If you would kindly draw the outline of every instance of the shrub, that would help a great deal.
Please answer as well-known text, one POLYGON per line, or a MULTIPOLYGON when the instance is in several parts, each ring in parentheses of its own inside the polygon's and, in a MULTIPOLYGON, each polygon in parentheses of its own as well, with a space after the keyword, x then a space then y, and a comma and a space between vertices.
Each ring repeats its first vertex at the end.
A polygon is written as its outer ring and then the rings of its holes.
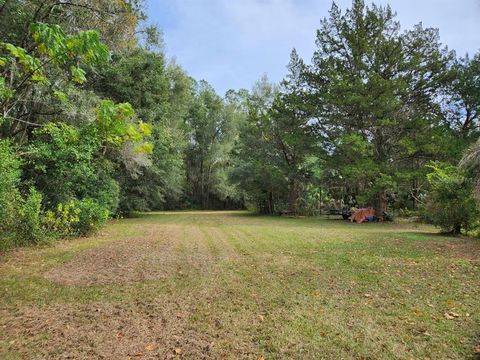
POLYGON ((4 140, 0 140, 0 230, 4 236, 11 231, 18 219, 17 213, 18 209, 17 208, 20 196, 18 189, 21 174, 20 170, 21 162, 16 158, 13 150, 9 142, 4 140))
POLYGON ((41 189, 47 208, 54 209, 59 204, 65 204, 74 198, 84 198, 90 188, 95 187, 97 178, 97 171, 95 167, 94 154, 98 149, 98 144, 91 138, 82 134, 75 127, 62 123, 50 123, 45 126, 34 131, 34 138, 27 150, 24 169, 25 177, 33 180, 36 188, 41 189))
POLYGON ((80 210, 76 205, 76 200, 71 200, 65 204, 61 203, 57 205, 55 210, 48 210, 45 215, 43 222, 45 227, 50 234, 55 237, 67 237, 75 235, 75 227, 79 220, 79 216, 80 210))
POLYGON ((28 243, 33 243, 37 244, 43 242, 46 238, 46 234, 42 224, 43 220, 43 215, 41 207, 42 203, 42 196, 33 186, 30 190, 28 195, 24 201, 22 201, 22 206, 20 210, 20 217, 21 221, 18 227, 17 236, 25 242, 28 243))
POLYGON ((459 234, 461 230, 468 231, 472 230, 477 224, 479 213, 472 195, 472 183, 464 175, 462 169, 455 166, 443 164, 436 162, 430 165, 432 172, 426 176, 430 185, 430 191, 427 198, 425 209, 425 218, 433 224, 439 227, 445 232, 455 234, 459 234))
POLYGON ((93 232, 97 230, 102 225, 106 222, 109 216, 109 211, 106 207, 101 205, 93 199, 84 199, 77 202, 77 208, 79 209, 78 218, 79 221, 75 224, 76 235, 85 235, 93 232))
POLYGON ((107 174, 103 173, 98 178, 92 185, 88 192, 87 196, 85 196, 85 199, 91 199, 104 206, 108 210, 110 214, 114 214, 118 211, 120 196, 120 187, 117 181, 115 180, 107 174))
POLYGON ((106 222, 109 216, 109 212, 107 208, 101 205, 95 200, 87 198, 81 200, 73 199, 64 204, 58 204, 55 211, 47 211, 43 221, 45 227, 52 236, 59 237, 82 236, 93 232, 106 222))
POLYGON ((29 192, 24 198, 21 194, 19 189, 21 173, 20 168, 21 162, 16 156, 10 143, 4 140, 0 142, 0 249, 4 250, 11 247, 16 246, 40 243, 45 239, 45 232, 42 226, 42 212, 41 208, 42 200, 42 196, 34 187, 30 188, 29 192))

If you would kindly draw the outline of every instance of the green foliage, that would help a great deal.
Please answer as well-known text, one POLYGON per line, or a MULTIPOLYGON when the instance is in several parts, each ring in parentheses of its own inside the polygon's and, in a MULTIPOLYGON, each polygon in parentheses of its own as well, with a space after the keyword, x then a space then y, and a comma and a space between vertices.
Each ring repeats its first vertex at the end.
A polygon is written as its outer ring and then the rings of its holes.
POLYGON ((474 194, 477 201, 480 206, 480 137, 465 153, 462 158, 460 165, 466 172, 470 179, 475 183, 474 194))
POLYGON ((37 188, 42 189, 45 196, 45 201, 48 207, 54 207, 58 204, 66 203, 71 198, 83 199, 84 198, 101 199, 103 204, 113 213, 118 206, 119 186, 112 177, 114 160, 105 159, 105 152, 110 151, 112 157, 120 151, 132 147, 135 154, 152 152, 151 144, 143 142, 143 137, 150 134, 150 127, 143 123, 134 123, 133 117, 135 113, 129 104, 115 104, 110 101, 102 101, 97 111, 97 121, 91 124, 85 125, 78 129, 64 123, 51 123, 34 131, 34 139, 29 146, 26 158, 26 172, 35 183, 37 188))
POLYGON ((231 159, 231 154, 238 131, 238 123, 242 118, 237 116, 232 109, 233 103, 228 105, 217 95, 208 83, 202 81, 197 84, 195 97, 187 119, 189 127, 189 141, 186 153, 187 157, 187 196, 190 202, 202 209, 214 208, 221 205, 230 206, 234 205, 237 198, 237 192, 235 187, 229 185, 227 174, 231 159))
POLYGON ((239 137, 237 156, 237 167, 232 174, 233 178, 245 192, 247 200, 252 201, 258 210, 265 213, 273 213, 279 211, 288 210, 294 213, 300 212, 304 213, 311 212, 308 193, 315 180, 315 171, 319 171, 318 155, 323 151, 318 147, 317 139, 312 134, 312 124, 309 110, 305 108, 304 95, 301 90, 300 75, 304 65, 293 50, 289 67, 289 73, 279 89, 268 83, 266 77, 260 80, 246 99, 246 120, 239 137))
MULTIPOLYGON (((153 135, 154 127, 149 123, 139 120, 133 107, 128 102, 132 97, 118 103, 108 99, 110 94, 103 100, 92 92, 86 91, 87 80, 94 67, 104 66, 110 59, 110 52, 96 29, 85 28, 85 24, 90 23, 89 7, 78 7, 73 4, 57 4, 54 9, 31 1, 19 2, 15 0, 3 5, 0 23, 5 36, 0 44, 0 100, 3 112, 0 118, 0 138, 10 138, 15 147, 0 139, 0 212, 2 240, 8 237, 11 245, 38 242, 46 235, 53 238, 85 234, 94 230, 118 209, 121 195, 120 185, 123 179, 118 170, 137 176, 150 164, 149 158, 154 149, 154 143, 145 140, 153 135), (34 22, 40 18, 44 22, 34 22), (69 18, 66 23, 62 17, 69 18)), ((111 40, 118 36, 124 36, 129 29, 134 31, 141 12, 136 3, 106 0, 96 8, 106 10, 107 17, 124 19, 122 28, 103 35, 102 38, 111 40)), ((103 16, 101 21, 94 20, 97 29, 108 29, 103 16)), ((115 43, 115 47, 126 47, 131 39, 123 38, 123 44, 115 43)))
POLYGON ((25 172, 35 183, 36 187, 43 190, 47 206, 52 207, 76 197, 81 198, 94 191, 91 186, 96 183, 98 170, 95 163, 95 155, 100 148, 99 140, 91 136, 86 131, 82 132, 71 126, 64 123, 50 123, 34 132, 34 139, 29 146, 26 158, 25 172))
MULTIPOLYGON (((72 34, 66 34, 58 24, 34 23, 29 25, 34 43, 27 47, 5 42, 0 42, 0 55, 4 55, 0 61, 0 98, 2 102, 3 109, 7 109, 0 124, 0 132, 8 136, 17 135, 23 127, 26 134, 30 133, 30 127, 40 127, 40 122, 22 120, 27 116, 32 117, 32 110, 41 113, 53 113, 62 111, 54 109, 61 104, 67 103, 68 97, 64 89, 66 85, 71 83, 82 84, 86 81, 87 70, 92 66, 99 65, 106 62, 109 58, 108 48, 101 41, 98 32, 92 30, 82 31, 72 34), (25 108, 26 103, 36 104, 25 108)), ((43 117, 35 118, 31 120, 39 120, 43 117)))
POLYGON ((474 139, 479 135, 478 128, 480 121, 480 85, 478 80, 480 76, 480 54, 476 54, 473 58, 467 57, 456 60, 452 66, 452 81, 447 89, 449 97, 447 98, 445 112, 446 118, 450 125, 456 132, 460 133, 463 139, 474 139))
POLYGON ((23 72, 29 76, 30 80, 41 83, 45 84, 49 84, 50 82, 44 74, 41 59, 38 58, 29 54, 28 54, 26 50, 22 48, 9 43, 0 43, 0 47, 7 51, 11 58, 4 61, 12 64, 14 62, 13 58, 21 65, 23 72))
POLYGON ((54 210, 47 211, 43 220, 43 224, 49 233, 56 237, 65 237, 86 235, 95 231, 106 222, 109 216, 109 211, 105 206, 90 198, 79 200, 73 199, 65 203, 58 204, 54 210))
POLYGON ((21 239, 27 243, 32 243, 37 244, 46 239, 46 234, 42 223, 43 219, 42 202, 42 194, 38 192, 35 188, 31 187, 19 214, 21 219, 16 235, 21 239))
POLYGON ((100 0, 93 3, 83 3, 67 2, 47 3, 36 0, 2 0, 0 23, 3 41, 19 44, 26 41, 32 33, 32 28, 28 25, 41 19, 42 23, 58 25, 65 33, 70 34, 80 31, 89 31, 93 29, 102 35, 102 39, 113 49, 117 51, 129 49, 136 45, 135 33, 140 20, 144 18, 142 12, 143 2, 126 0, 100 0))
MULTIPOLYGON (((0 77, 0 100, 7 100, 13 97, 14 93, 14 91, 8 88, 8 87, 4 78, 2 77, 0 77)), ((0 120, 0 124, 1 126, 1 122, 0 120)))
POLYGON ((8 63, 13 64, 15 59, 22 67, 23 73, 28 75, 32 81, 50 85, 50 81, 45 72, 46 66, 50 64, 61 65, 74 62, 76 64, 69 67, 73 82, 82 83, 86 81, 85 75, 86 73, 83 69, 79 67, 79 64, 91 65, 100 64, 108 60, 109 53, 108 49, 101 41, 98 32, 92 30, 86 31, 82 31, 74 35, 66 35, 60 26, 55 24, 38 23, 30 24, 30 29, 33 34, 33 39, 36 44, 36 56, 29 53, 23 48, 9 43, 0 43, 1 47, 6 50, 9 57, 2 59, 3 66, 8 63))
POLYGON ((174 64, 166 65, 163 54, 148 52, 141 48, 127 54, 114 56, 110 65, 103 68, 98 81, 92 81, 92 85, 97 92, 118 102, 130 102, 143 122, 139 124, 140 129, 148 138, 148 142, 131 147, 131 156, 124 166, 118 167, 116 176, 120 179, 121 190, 120 211, 127 212, 134 210, 160 209, 171 206, 178 206, 185 183, 185 169, 184 156, 186 144, 186 132, 185 119, 191 99, 191 81, 182 70, 174 64), (148 159, 138 155, 143 153, 149 153, 148 159))
POLYGON ((97 109, 97 113, 96 124, 100 138, 108 146, 118 147, 128 142, 132 142, 137 144, 134 150, 138 152, 151 153, 154 147, 149 144, 140 142, 144 139, 142 138, 151 136, 152 131, 151 126, 141 121, 134 123, 135 112, 131 104, 127 103, 116 104, 110 100, 102 100, 97 109))
POLYGON ((0 203, 3 203, 3 199, 5 199, 9 194, 13 192, 15 188, 19 185, 21 172, 20 170, 21 162, 14 152, 11 143, 7 140, 0 140, 0 203))
POLYGON ((76 234, 76 226, 80 220, 79 216, 80 210, 76 205, 76 201, 73 199, 65 203, 61 203, 57 204, 54 210, 48 210, 45 215, 43 222, 46 229, 52 236, 59 237, 65 237, 72 236, 76 234))
POLYGON ((4 140, 0 140, 0 240, 1 242, 0 249, 8 247, 7 243, 15 236, 15 232, 19 219, 18 215, 21 205, 22 198, 21 197, 18 188, 20 181, 20 177, 21 173, 20 168, 21 163, 15 154, 9 141, 4 140))
POLYGON ((231 172, 231 179, 242 191, 247 206, 253 208, 262 213, 273 213, 281 209, 286 201, 284 194, 289 182, 281 169, 282 160, 281 155, 275 146, 275 134, 271 122, 269 110, 278 92, 278 88, 268 82, 268 78, 264 77, 255 84, 251 93, 237 93, 239 100, 245 104, 245 119, 240 125, 238 138, 234 154, 235 165, 231 172))
POLYGON ((428 166, 432 170, 427 176, 431 189, 428 195, 425 210, 425 215, 426 219, 446 232, 457 234, 462 230, 469 231, 478 225, 478 221, 480 214, 472 195, 472 184, 464 175, 461 169, 452 165, 447 165, 436 162, 428 166))
POLYGON ((310 106, 313 117, 320 120, 316 123, 316 132, 321 134, 322 147, 328 150, 326 165, 337 173, 336 183, 358 196, 359 203, 374 205, 380 213, 385 209, 388 192, 394 192, 397 185, 414 187, 417 192, 426 174, 421 171, 428 160, 445 156, 444 137, 432 136, 437 133, 448 133, 443 127, 441 110, 437 102, 449 78, 448 65, 454 55, 441 48, 437 30, 415 26, 413 30, 402 32, 393 12, 390 7, 365 6, 363 0, 354 0, 350 10, 343 12, 334 4, 328 17, 321 22, 321 26, 317 33, 317 46, 312 65, 305 69, 302 76, 307 92, 306 101, 310 106), (405 179, 408 172, 408 182, 399 185, 396 180, 405 179))
POLYGON ((86 64, 100 64, 108 60, 109 52, 107 46, 101 42, 99 33, 94 30, 81 31, 74 35, 67 35, 60 25, 55 24, 37 23, 30 24, 30 30, 33 34, 33 38, 38 47, 37 51, 41 54, 45 54, 55 62, 60 64, 68 62, 73 59, 78 62, 82 62, 86 64))
POLYGON ((99 202, 89 198, 87 198, 77 202, 77 207, 79 210, 78 217, 78 221, 75 227, 76 235, 86 235, 96 231, 102 225, 106 222, 109 216, 109 212, 107 208, 99 202))
POLYGON ((32 187, 24 198, 19 191, 21 172, 21 163, 16 156, 10 143, 4 140, 0 140, 0 250, 16 245, 24 245, 34 243, 39 243, 45 239, 45 234, 42 227, 42 195, 32 187))

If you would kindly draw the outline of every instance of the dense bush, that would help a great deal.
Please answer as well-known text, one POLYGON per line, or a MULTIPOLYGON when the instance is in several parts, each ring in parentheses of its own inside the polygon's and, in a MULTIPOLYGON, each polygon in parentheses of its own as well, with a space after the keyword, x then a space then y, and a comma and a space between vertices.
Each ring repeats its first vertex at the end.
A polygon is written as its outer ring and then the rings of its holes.
POLYGON ((102 225, 106 222, 109 216, 109 210, 105 206, 98 202, 92 199, 88 198, 76 202, 76 206, 79 211, 78 214, 78 221, 75 225, 75 231, 76 235, 84 235, 89 234, 95 231, 102 225))
MULTIPOLYGON (((32 152, 28 155, 30 163, 26 165, 27 170, 33 168, 40 169, 37 184, 42 184, 43 173, 57 176, 52 181, 58 188, 51 187, 50 192, 45 192, 51 196, 48 202, 44 202, 44 197, 32 185, 23 195, 20 188, 22 175, 22 163, 9 141, 1 140, 0 145, 0 251, 11 247, 42 243, 49 239, 64 237, 85 235, 94 231, 107 220, 111 210, 116 208, 118 201, 118 186, 116 182, 107 176, 96 176, 92 178, 92 183, 88 186, 87 181, 93 170, 89 170, 87 166, 93 166, 91 161, 68 163, 66 154, 74 154, 75 159, 81 159, 89 156, 89 153, 77 154, 82 150, 72 144, 71 149, 55 147, 51 150, 49 142, 44 140, 38 147, 31 147, 32 152), (95 193, 98 199, 86 198, 78 200, 71 195, 81 191, 95 193), (69 200, 51 205, 58 195, 64 196, 70 195, 69 200), (66 179, 69 173, 78 174, 68 181, 66 179), (54 194, 60 189, 64 194, 54 194), (55 182, 65 180, 63 184, 55 182), (44 207, 51 208, 44 212, 44 207), (42 158, 39 154, 48 155, 42 158)), ((61 138, 68 137, 76 133, 65 131, 61 138)), ((46 129, 41 130, 44 134, 50 130, 46 129)), ((51 130, 59 127, 50 127, 51 130)))
POLYGON ((96 230, 107 221, 109 214, 108 209, 93 199, 88 198, 83 200, 72 199, 65 203, 58 204, 55 209, 46 211, 43 221, 44 228, 52 237, 63 237, 80 236, 89 234, 96 230))
POLYGON ((10 143, 5 140, 0 140, 0 230, 4 235, 11 226, 11 224, 15 221, 16 203, 19 197, 18 189, 17 188, 20 181, 20 167, 21 163, 18 158, 16 158, 10 143))
POLYGON ((81 198, 96 188, 97 176, 97 170, 94 155, 99 147, 98 141, 93 138, 82 133, 72 126, 62 123, 51 123, 33 132, 34 139, 28 149, 25 170, 27 177, 33 179, 37 188, 42 190, 45 195, 45 202, 50 207, 54 207, 58 204, 65 203, 73 198, 81 198))
POLYGON ((470 180, 465 177, 461 169, 455 166, 449 165, 443 165, 439 163, 434 163, 429 167, 433 170, 427 176, 431 189, 427 197, 425 209, 425 218, 434 225, 439 227, 445 232, 455 234, 459 234, 462 230, 469 231, 478 225, 479 211, 476 206, 472 193, 472 184, 470 180))
POLYGON ((42 195, 32 187, 26 196, 22 196, 19 188, 21 176, 21 162, 16 155, 11 145, 8 141, 0 141, 0 250, 15 246, 24 245, 32 243, 38 243, 45 239, 45 232, 42 226, 42 214, 41 209, 42 199, 42 195))
POLYGON ((29 243, 38 243, 46 239, 46 234, 42 222, 43 218, 42 207, 42 194, 32 187, 29 192, 24 201, 21 202, 22 206, 20 210, 20 220, 17 237, 29 243))
POLYGON ((17 188, 20 180, 20 162, 15 156, 10 143, 5 140, 1 140, 0 143, 0 250, 12 246, 15 242, 15 229, 18 222, 18 213, 19 201, 21 198, 17 188))
POLYGON ((52 236, 59 237, 64 237, 73 236, 75 233, 76 224, 79 222, 79 217, 80 209, 78 209, 74 200, 70 200, 69 202, 65 203, 59 203, 54 210, 50 210, 46 211, 45 217, 43 222, 46 229, 52 236))

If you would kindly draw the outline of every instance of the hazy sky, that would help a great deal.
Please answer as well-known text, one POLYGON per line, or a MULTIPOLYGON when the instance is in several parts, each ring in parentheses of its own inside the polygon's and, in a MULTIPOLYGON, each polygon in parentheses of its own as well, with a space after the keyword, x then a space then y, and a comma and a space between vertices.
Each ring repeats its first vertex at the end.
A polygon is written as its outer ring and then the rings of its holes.
MULTIPOLYGON (((319 20, 328 15, 332 0, 147 0, 149 20, 160 27, 164 33, 167 55, 174 58, 195 79, 204 79, 211 83, 221 95, 228 89, 250 88, 265 72, 272 81, 280 81, 285 74, 291 48, 295 47, 303 58, 309 62, 314 50, 315 32, 319 25, 319 20)), ((403 29, 410 28, 421 20, 425 27, 439 27, 442 42, 462 56, 467 52, 472 54, 480 50, 480 0, 375 0, 376 4, 390 4, 393 10, 397 12, 403 29)), ((337 0, 336 2, 343 10, 351 6, 351 0, 337 0)))

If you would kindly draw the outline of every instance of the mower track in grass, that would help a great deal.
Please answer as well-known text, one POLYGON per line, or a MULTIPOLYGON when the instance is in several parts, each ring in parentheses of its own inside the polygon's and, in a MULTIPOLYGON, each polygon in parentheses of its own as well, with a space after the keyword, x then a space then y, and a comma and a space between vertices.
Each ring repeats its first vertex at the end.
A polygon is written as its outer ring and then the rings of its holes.
POLYGON ((366 359, 474 359, 480 339, 480 242, 475 239, 438 236, 433 228, 410 223, 392 224, 357 224, 321 218, 294 219, 275 217, 258 217, 245 212, 160 212, 112 222, 97 236, 61 242, 50 247, 22 249, 5 254, 0 259, 0 359, 7 359, 240 359, 366 359))

